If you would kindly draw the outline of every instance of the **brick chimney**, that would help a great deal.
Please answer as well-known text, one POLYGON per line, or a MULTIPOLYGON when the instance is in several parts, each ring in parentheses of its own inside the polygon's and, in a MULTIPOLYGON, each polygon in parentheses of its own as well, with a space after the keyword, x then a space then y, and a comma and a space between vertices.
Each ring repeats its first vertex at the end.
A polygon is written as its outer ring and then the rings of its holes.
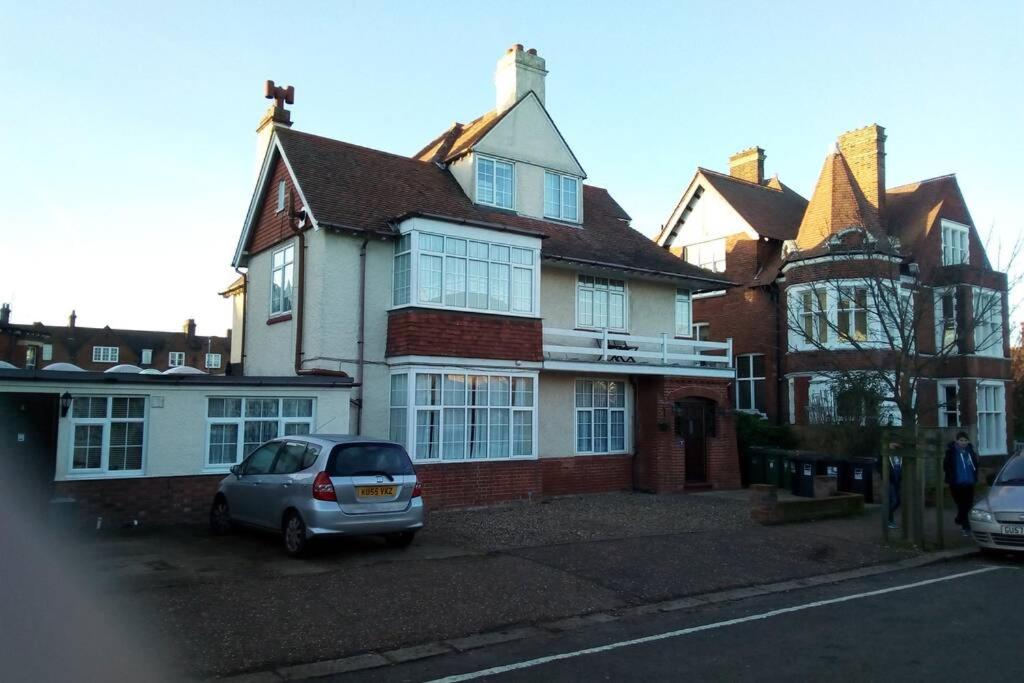
POLYGON ((68 321, 68 328, 73 331, 75 329, 76 325, 77 316, 75 310, 73 310, 69 316, 68 321))
POLYGON ((764 161, 766 157, 764 149, 756 146, 741 151, 729 157, 729 172, 730 176, 758 184, 764 184, 764 161))
POLYGON ((183 331, 187 336, 189 341, 193 340, 195 336, 196 330, 196 324, 194 319, 190 318, 191 319, 187 319, 183 326, 183 331))
POLYGON ((258 176, 263 163, 274 128, 278 126, 291 128, 292 123, 289 111, 285 109, 284 104, 294 104, 294 86, 283 87, 276 86, 273 80, 266 80, 264 88, 264 97, 275 101, 267 109, 262 117, 256 130, 257 138, 256 172, 258 176))
POLYGON ((545 77, 547 73, 545 66, 545 60, 538 55, 536 49, 524 50, 523 44, 515 44, 498 60, 494 79, 496 88, 496 111, 501 112, 509 108, 528 92, 533 91, 543 105, 545 102, 545 77))
POLYGON ((886 137, 884 128, 875 123, 862 128, 844 133, 838 137, 838 146, 867 202, 877 213, 879 220, 884 219, 885 209, 885 154, 884 145, 886 137))
POLYGON ((0 307, 0 326, 6 326, 10 324, 10 320, 11 308, 8 303, 3 303, 0 307))

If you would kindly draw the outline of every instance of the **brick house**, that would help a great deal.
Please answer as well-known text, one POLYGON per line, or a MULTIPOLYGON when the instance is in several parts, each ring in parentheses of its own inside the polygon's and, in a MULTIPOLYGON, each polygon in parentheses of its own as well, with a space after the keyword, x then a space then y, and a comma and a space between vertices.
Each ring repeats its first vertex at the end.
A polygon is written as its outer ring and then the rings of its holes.
POLYGON ((517 44, 497 62, 495 108, 467 124, 455 123, 410 158, 293 130, 282 89, 267 90, 279 100, 268 109, 257 131, 265 153, 234 258, 245 279, 224 291, 234 302, 233 357, 241 358, 244 375, 340 374, 355 379, 351 423, 331 428, 397 440, 408 446, 432 506, 478 504, 543 495, 639 488, 656 492, 739 486, 739 475, 729 396, 733 375, 730 340, 694 337, 691 304, 693 294, 731 286, 728 278, 676 258, 630 227, 630 218, 605 189, 584 183, 587 174, 545 108, 545 60, 517 44))
MULTIPOLYGON (((775 178, 764 179, 764 150, 756 146, 730 157, 728 176, 699 168, 663 228, 657 243, 683 260, 726 274, 740 286, 694 297, 694 323, 704 334, 733 337, 738 372, 733 398, 736 408, 761 414, 773 422, 800 424, 816 421, 816 407, 837 405, 832 378, 836 372, 891 366, 910 354, 929 369, 914 379, 914 398, 919 425, 969 429, 982 455, 1003 455, 1008 449, 1007 424, 1012 424, 1006 275, 993 269, 953 174, 885 189, 885 129, 872 125, 840 135, 834 151, 827 156, 809 203, 775 178), (869 282, 889 282, 905 307, 890 302, 893 311, 905 310, 912 333, 901 336, 888 333, 869 282), (885 341, 912 338, 916 354, 899 353, 900 346, 885 341)), ((884 416, 897 424, 903 417, 883 400, 884 416)))
POLYGON ((193 319, 186 320, 181 332, 155 331, 81 327, 76 324, 77 315, 72 311, 66 326, 45 325, 38 322, 28 325, 11 323, 11 306, 4 304, 0 311, 0 359, 18 368, 31 369, 42 368, 53 363, 69 363, 87 371, 103 372, 118 365, 133 365, 146 370, 164 371, 177 367, 191 367, 209 374, 225 374, 228 368, 230 339, 226 337, 196 335, 196 325, 193 319))

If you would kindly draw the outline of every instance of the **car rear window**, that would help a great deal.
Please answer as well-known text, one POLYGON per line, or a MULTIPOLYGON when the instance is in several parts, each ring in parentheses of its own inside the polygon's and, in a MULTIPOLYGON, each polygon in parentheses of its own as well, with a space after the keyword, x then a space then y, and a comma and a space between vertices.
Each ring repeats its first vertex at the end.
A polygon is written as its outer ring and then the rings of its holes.
POLYGON ((998 485, 1024 485, 1024 456, 1017 456, 1008 463, 1000 474, 999 478, 995 483, 998 485))
POLYGON ((328 476, 340 477, 382 474, 393 476, 413 474, 412 462, 403 447, 393 444, 362 443, 364 444, 347 444, 336 446, 327 465, 328 476))

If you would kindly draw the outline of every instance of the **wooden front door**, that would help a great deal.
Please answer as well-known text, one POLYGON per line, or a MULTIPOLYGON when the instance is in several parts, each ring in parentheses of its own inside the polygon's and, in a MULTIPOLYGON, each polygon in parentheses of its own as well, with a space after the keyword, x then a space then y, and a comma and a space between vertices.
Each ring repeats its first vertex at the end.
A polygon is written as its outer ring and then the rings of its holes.
POLYGON ((706 439, 712 427, 714 418, 713 403, 699 400, 688 400, 675 403, 674 409, 675 419, 675 434, 678 440, 682 442, 684 447, 685 481, 689 483, 707 483, 708 477, 706 439))

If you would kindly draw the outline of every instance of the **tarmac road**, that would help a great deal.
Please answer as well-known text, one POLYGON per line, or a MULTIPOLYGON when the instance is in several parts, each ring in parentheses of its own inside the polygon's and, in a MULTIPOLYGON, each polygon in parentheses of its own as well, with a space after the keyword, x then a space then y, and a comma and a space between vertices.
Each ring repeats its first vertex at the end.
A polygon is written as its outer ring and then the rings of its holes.
POLYGON ((1024 661, 1020 658, 1024 618, 1024 565, 1019 561, 994 561, 971 558, 829 585, 730 602, 711 607, 651 615, 597 625, 558 636, 548 635, 507 644, 325 679, 335 681, 457 681, 728 680, 931 680, 1021 681, 1024 677, 1024 661))

